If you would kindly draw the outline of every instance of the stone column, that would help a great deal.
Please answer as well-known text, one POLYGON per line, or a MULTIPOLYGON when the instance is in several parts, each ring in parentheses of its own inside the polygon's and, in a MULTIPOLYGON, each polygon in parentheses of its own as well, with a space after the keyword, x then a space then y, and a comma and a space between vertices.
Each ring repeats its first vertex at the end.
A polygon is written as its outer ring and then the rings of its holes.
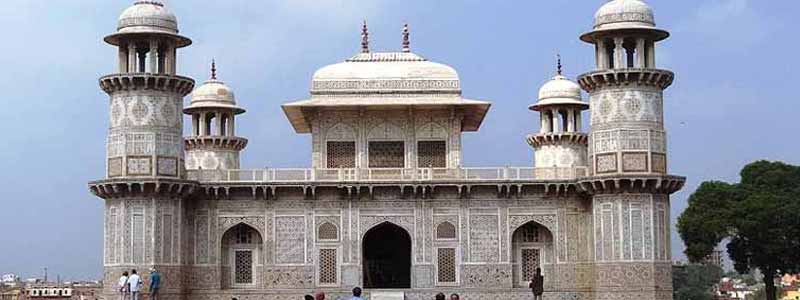
POLYGON ((128 65, 127 64, 128 60, 126 48, 123 44, 118 47, 118 72, 121 73, 126 73, 128 69, 128 65))
POLYGON ((576 126, 576 132, 582 132, 582 115, 581 111, 576 111, 576 122, 575 128, 576 126))
POLYGON ((157 71, 158 65, 158 41, 156 40, 152 40, 150 41, 149 60, 150 68, 149 72, 154 74, 158 73, 158 69, 157 71))
POLYGON ((623 46, 624 42, 623 38, 619 37, 618 38, 614 38, 615 47, 614 54, 614 68, 617 69, 625 68, 626 65, 625 60, 625 49, 623 46))
POLYGON ((648 41, 647 44, 648 44, 647 49, 647 67, 650 68, 655 68, 656 66, 655 53, 655 42, 653 41, 648 41))
POLYGON ((200 136, 206 136, 207 134, 207 129, 206 122, 207 124, 206 115, 204 112, 201 112, 199 118, 200 126, 198 131, 200 136))
POLYGON ((645 48, 645 42, 644 38, 638 38, 636 41, 636 67, 639 68, 644 68, 646 67, 645 48))
POLYGON ((177 66, 176 57, 177 51, 174 45, 170 45, 168 54, 172 62, 170 65, 170 75, 175 75, 177 70, 177 66))
POLYGON ((229 137, 230 136, 235 136, 235 114, 233 113, 231 113, 229 117, 227 128, 229 137))
POLYGON ((568 110, 567 127, 567 132, 571 132, 569 133, 575 132, 575 119, 574 110, 570 109, 568 110))
POLYGON ((597 68, 600 69, 607 69, 608 67, 608 63, 607 65, 608 60, 605 41, 601 39, 597 41, 596 48, 597 53, 596 54, 597 64, 597 68))
POLYGON ((540 110, 540 129, 539 133, 544 134, 542 133, 547 133, 548 129, 547 116, 545 112, 541 112, 540 110))
POLYGON ((174 45, 168 43, 163 52, 164 58, 164 73, 171 75, 175 74, 174 68, 175 62, 175 56, 174 45))
POLYGON ((551 110, 552 117, 553 133, 561 133, 562 130, 560 125, 561 125, 559 121, 560 114, 559 114, 558 110, 554 109, 551 110))
POLYGON ((127 73, 135 73, 136 71, 136 46, 134 42, 130 42, 128 45, 128 56, 127 73))
MULTIPOLYGON (((222 131, 223 129, 221 125, 222 125, 222 116, 219 111, 214 113, 215 117, 216 133, 216 135, 223 136, 224 134, 222 131)), ((212 135, 214 135, 213 132, 212 135)))

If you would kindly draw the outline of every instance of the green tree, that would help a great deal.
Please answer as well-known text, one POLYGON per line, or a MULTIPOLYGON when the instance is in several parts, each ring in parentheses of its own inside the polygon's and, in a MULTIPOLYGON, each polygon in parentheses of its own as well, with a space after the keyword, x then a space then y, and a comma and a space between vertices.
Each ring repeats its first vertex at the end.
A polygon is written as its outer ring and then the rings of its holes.
POLYGON ((674 291, 673 296, 673 300, 712 300, 714 296, 712 287, 719 282, 722 274, 722 269, 716 266, 710 265, 692 264, 690 265, 673 267, 673 287, 674 291))
POLYGON ((727 251, 734 264, 735 269, 740 273, 746 273, 755 267, 764 274, 766 300, 775 300, 777 295, 774 280, 780 274, 800 271, 800 199, 800 167, 779 162, 759 161, 748 165, 741 170, 741 183, 733 184, 717 181, 703 182, 689 198, 689 206, 678 218, 678 230, 687 248, 685 252, 690 261, 699 261, 706 257, 723 240, 728 240, 727 251))

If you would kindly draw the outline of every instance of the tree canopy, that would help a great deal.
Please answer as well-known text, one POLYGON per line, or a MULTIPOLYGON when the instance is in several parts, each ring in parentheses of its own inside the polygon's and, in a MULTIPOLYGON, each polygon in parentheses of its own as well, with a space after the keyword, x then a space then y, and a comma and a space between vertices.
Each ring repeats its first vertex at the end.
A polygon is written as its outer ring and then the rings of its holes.
POLYGON ((774 280, 778 274, 800 272, 800 167, 779 162, 759 161, 746 166, 740 171, 741 181, 734 184, 718 181, 703 182, 689 198, 689 207, 678 217, 678 230, 686 246, 686 254, 691 261, 700 261, 706 257, 724 240, 728 240, 727 251, 737 272, 744 273, 755 267, 764 273, 764 280, 768 300, 776 300, 774 280))
POLYGON ((713 286, 721 280, 722 269, 714 265, 691 264, 684 266, 673 266, 673 287, 674 291, 673 300, 714 300, 713 286))

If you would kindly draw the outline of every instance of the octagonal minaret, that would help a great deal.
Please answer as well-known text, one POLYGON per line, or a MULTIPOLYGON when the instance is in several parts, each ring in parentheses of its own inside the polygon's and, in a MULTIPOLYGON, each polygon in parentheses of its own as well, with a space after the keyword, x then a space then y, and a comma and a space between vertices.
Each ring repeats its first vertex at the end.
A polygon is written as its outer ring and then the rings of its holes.
MULTIPOLYGON (((115 282, 124 271, 137 270, 143 275, 149 268, 156 268, 169 279, 161 285, 161 296, 167 299, 182 299, 185 270, 180 266, 185 260, 186 246, 181 238, 184 234, 184 198, 193 192, 197 182, 185 180, 182 115, 183 99, 194 87, 193 79, 176 75, 177 49, 191 45, 191 40, 178 34, 177 18, 158 1, 137 1, 122 13, 118 21, 117 31, 103 39, 109 44, 116 47, 118 52, 118 72, 99 78, 100 87, 110 96, 110 123, 107 137, 106 178, 89 183, 90 191, 105 201, 103 266, 105 282, 115 282)), ((119 290, 109 283, 103 291, 105 299, 115 297, 119 290)), ((145 287, 142 292, 146 294, 150 291, 145 287)))
POLYGON ((107 43, 118 48, 118 73, 100 77, 100 86, 110 97, 110 126, 107 142, 107 178, 152 177, 183 178, 183 162, 182 119, 181 112, 183 97, 192 90, 194 83, 192 79, 176 75, 177 49, 190 45, 192 41, 178 34, 177 18, 158 1, 138 1, 120 15, 117 33, 104 37, 107 43))
POLYGON ((655 44, 669 37, 668 31, 656 28, 652 9, 640 0, 614 0, 601 7, 595 15, 594 30, 581 36, 581 40, 595 45, 596 70, 579 76, 579 84, 590 94, 591 114, 591 127, 589 153, 591 172, 596 175, 619 174, 667 174, 666 136, 663 121, 663 91, 672 84, 674 76, 671 71, 656 69, 655 44))
POLYGON ((582 100, 580 86, 562 75, 561 61, 559 57, 557 74, 539 89, 538 102, 528 108, 540 113, 541 124, 539 133, 528 136, 527 141, 535 150, 535 178, 548 180, 561 179, 571 179, 586 176, 587 158, 587 135, 582 130, 582 123, 581 112, 590 106, 582 100))
POLYGON ((232 170, 240 168, 240 151, 246 147, 248 139, 235 136, 235 116, 246 112, 243 108, 237 106, 233 90, 223 82, 217 79, 216 64, 212 62, 211 78, 192 93, 190 105, 184 109, 184 113, 192 117, 192 135, 185 138, 185 143, 187 159, 186 164, 186 169, 223 170, 232 170))
POLYGON ((594 273, 599 275, 594 279, 594 299, 636 299, 651 300, 672 298, 670 230, 670 195, 682 187, 685 178, 667 174, 666 136, 663 113, 663 91, 673 83, 674 73, 656 68, 655 45, 669 36, 668 32, 656 27, 652 9, 641 0, 613 0, 602 6, 596 13, 593 30, 581 36, 582 40, 595 46, 596 69, 578 77, 582 88, 589 93, 591 109, 588 155, 591 175, 580 180, 581 189, 592 197, 594 273))

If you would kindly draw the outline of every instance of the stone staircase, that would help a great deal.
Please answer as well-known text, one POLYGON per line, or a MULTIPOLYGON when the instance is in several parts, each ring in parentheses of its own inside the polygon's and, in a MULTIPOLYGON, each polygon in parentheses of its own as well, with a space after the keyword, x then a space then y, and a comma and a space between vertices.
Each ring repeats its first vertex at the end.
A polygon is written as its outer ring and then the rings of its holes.
POLYGON ((405 300, 405 297, 404 292, 400 291, 373 291, 371 292, 370 293, 370 300, 405 300))

